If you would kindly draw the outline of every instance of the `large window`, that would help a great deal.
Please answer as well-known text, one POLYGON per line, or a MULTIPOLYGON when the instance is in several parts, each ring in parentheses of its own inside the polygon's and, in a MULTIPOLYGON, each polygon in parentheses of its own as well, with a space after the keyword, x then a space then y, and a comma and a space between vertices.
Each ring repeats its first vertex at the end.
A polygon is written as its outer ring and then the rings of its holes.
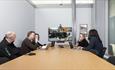
POLYGON ((109 5, 109 44, 115 44, 115 0, 110 0, 109 5))

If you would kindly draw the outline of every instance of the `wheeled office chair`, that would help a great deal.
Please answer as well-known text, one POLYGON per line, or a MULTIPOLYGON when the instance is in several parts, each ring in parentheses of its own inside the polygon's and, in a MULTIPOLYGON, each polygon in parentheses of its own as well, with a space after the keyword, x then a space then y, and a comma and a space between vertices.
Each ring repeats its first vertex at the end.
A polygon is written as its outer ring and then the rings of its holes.
POLYGON ((115 56, 112 56, 108 58, 107 61, 114 65, 115 65, 115 56))

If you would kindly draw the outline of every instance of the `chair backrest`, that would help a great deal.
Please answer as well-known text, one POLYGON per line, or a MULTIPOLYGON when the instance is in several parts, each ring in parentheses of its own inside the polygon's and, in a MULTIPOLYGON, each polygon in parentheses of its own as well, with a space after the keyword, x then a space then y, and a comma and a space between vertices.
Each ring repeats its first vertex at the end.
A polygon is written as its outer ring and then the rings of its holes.
POLYGON ((105 47, 103 47, 103 52, 105 52, 107 48, 105 47))
POLYGON ((110 44, 108 48, 108 52, 110 55, 115 56, 115 44, 110 44))
POLYGON ((115 44, 113 44, 112 48, 113 52, 113 56, 115 56, 115 44))
POLYGON ((111 43, 109 46, 108 44, 108 54, 112 56, 113 56, 113 51, 111 43))

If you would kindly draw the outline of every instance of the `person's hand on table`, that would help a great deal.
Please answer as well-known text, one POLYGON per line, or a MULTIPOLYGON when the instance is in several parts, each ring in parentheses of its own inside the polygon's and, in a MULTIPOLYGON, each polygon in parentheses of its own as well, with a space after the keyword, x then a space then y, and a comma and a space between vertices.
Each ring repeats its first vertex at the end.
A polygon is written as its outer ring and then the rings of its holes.
POLYGON ((79 46, 77 48, 78 50, 82 50, 83 47, 79 46))

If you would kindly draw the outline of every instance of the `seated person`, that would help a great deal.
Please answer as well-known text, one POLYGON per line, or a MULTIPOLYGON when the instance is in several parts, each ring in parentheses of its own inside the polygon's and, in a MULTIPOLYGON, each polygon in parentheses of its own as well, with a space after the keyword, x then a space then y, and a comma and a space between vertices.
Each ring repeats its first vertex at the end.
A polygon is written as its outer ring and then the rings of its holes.
POLYGON ((97 55, 101 57, 103 57, 102 52, 103 54, 103 45, 101 40, 98 34, 97 30, 93 29, 89 31, 89 36, 88 37, 89 41, 89 45, 85 48, 83 48, 81 49, 86 50, 96 54, 97 55))
POLYGON ((39 42, 39 38, 40 38, 39 34, 36 33, 35 37, 35 41, 38 47, 44 46, 40 43, 39 42))
POLYGON ((36 47, 35 44, 32 43, 35 41, 35 32, 34 31, 30 31, 27 33, 27 37, 24 39, 20 48, 21 49, 21 53, 22 55, 30 52, 37 49, 37 45, 36 47))
POLYGON ((6 57, 10 60, 15 58, 19 56, 20 56, 20 51, 14 44, 14 43, 16 36, 15 32, 7 32, 3 40, 1 41, 0 46, 0 57, 6 57))
POLYGON ((78 46, 77 44, 78 48, 83 47, 87 47, 88 45, 88 43, 86 39, 84 34, 80 34, 80 39, 79 37, 78 46))
POLYGON ((64 29, 61 24, 60 24, 58 28, 58 32, 64 32, 64 29))
POLYGON ((36 33, 35 40, 35 45, 40 49, 46 49, 47 47, 47 45, 46 44, 42 45, 43 44, 39 43, 39 38, 40 38, 39 34, 36 33))

